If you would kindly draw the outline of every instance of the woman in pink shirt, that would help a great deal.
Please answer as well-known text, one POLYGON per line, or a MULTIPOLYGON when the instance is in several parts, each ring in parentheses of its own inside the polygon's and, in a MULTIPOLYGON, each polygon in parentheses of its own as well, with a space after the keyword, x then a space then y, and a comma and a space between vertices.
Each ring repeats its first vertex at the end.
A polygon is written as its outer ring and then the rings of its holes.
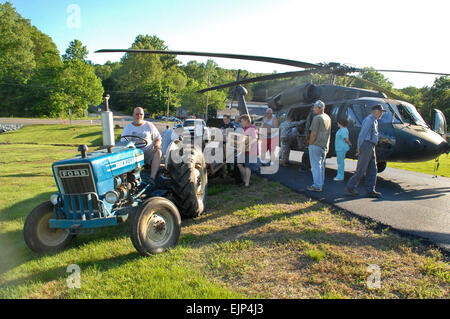
POLYGON ((258 171, 257 156, 258 129, 253 124, 252 126, 250 116, 246 115, 242 115, 240 119, 242 125, 243 135, 248 136, 248 140, 245 145, 245 163, 238 163, 237 165, 244 183, 245 187, 249 187, 251 171, 258 171))

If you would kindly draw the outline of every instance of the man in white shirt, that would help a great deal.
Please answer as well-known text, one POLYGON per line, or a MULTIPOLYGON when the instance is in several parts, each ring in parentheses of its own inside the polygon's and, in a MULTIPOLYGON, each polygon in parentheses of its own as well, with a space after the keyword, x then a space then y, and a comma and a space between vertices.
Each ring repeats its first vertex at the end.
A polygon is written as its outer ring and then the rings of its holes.
MULTIPOLYGON (((144 152, 144 159, 146 164, 151 165, 151 175, 150 177, 154 180, 158 171, 161 161, 162 154, 161 147, 161 136, 158 130, 153 123, 144 120, 144 110, 140 107, 136 107, 133 113, 133 122, 129 124, 125 127, 123 131, 122 136, 136 136, 141 138, 146 141, 147 141, 147 145, 142 149, 144 152)), ((123 137, 121 141, 126 141, 123 137)), ((134 139, 139 143, 139 139, 134 139)), ((128 140, 133 140, 132 138, 128 138, 128 140)))

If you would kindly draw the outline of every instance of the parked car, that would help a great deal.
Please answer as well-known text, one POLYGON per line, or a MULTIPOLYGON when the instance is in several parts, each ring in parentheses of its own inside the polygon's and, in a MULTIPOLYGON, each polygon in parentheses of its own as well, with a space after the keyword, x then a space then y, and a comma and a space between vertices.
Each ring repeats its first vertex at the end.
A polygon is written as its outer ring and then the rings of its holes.
POLYGON ((198 136, 196 128, 200 126, 201 126, 202 137, 204 137, 204 139, 208 140, 210 136, 210 132, 208 127, 206 125, 205 121, 201 119, 186 119, 183 124, 183 128, 189 131, 190 135, 193 136, 198 136))

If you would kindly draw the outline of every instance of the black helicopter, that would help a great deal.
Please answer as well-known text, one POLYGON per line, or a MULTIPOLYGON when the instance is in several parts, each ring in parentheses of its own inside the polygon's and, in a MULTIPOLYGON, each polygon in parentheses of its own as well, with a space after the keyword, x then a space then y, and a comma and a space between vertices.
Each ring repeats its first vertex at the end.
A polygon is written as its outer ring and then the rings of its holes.
MULTIPOLYGON (((380 138, 376 149, 379 173, 384 170, 388 161, 399 162, 420 162, 430 160, 450 151, 450 146, 447 140, 447 124, 444 114, 440 110, 432 109, 431 126, 427 125, 415 107, 384 88, 364 79, 347 75, 351 73, 364 72, 369 70, 356 68, 336 63, 325 63, 315 64, 292 60, 259 56, 217 53, 182 51, 166 51, 134 49, 105 49, 96 51, 97 53, 113 52, 201 56, 238 59, 273 63, 304 68, 305 70, 266 75, 253 78, 246 78, 221 85, 202 89, 198 93, 227 88, 235 88, 238 98, 240 113, 248 114, 244 96, 247 91, 241 85, 262 81, 302 76, 314 74, 330 74, 330 85, 323 85, 305 84, 287 89, 271 97, 267 101, 281 123, 290 114, 294 120, 306 120, 304 139, 306 141, 308 130, 308 121, 312 115, 311 110, 312 104, 319 99, 325 102, 326 106, 325 112, 332 118, 332 138, 338 129, 337 122, 339 118, 348 118, 350 138, 353 146, 347 154, 347 158, 356 159, 356 145, 362 121, 370 112, 372 106, 379 104, 387 111, 379 121, 379 128, 380 138), (334 85, 335 77, 341 75, 356 79, 374 87, 377 91, 334 85)), ((428 74, 449 76, 450 74, 418 71, 392 70, 372 70, 370 71, 428 74)), ((327 157, 335 156, 334 143, 332 139, 327 157)), ((299 143, 296 150, 307 152, 307 143, 299 143)), ((305 169, 309 165, 308 160, 309 156, 302 155, 302 163, 305 169)))

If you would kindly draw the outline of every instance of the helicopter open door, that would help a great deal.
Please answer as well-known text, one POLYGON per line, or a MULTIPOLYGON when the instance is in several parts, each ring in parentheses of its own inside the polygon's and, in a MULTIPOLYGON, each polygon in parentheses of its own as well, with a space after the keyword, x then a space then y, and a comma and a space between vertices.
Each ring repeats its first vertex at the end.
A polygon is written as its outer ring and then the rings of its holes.
POLYGON ((441 111, 437 109, 433 109, 432 111, 431 120, 431 129, 440 135, 445 139, 447 139, 447 124, 446 119, 442 111, 441 111))

